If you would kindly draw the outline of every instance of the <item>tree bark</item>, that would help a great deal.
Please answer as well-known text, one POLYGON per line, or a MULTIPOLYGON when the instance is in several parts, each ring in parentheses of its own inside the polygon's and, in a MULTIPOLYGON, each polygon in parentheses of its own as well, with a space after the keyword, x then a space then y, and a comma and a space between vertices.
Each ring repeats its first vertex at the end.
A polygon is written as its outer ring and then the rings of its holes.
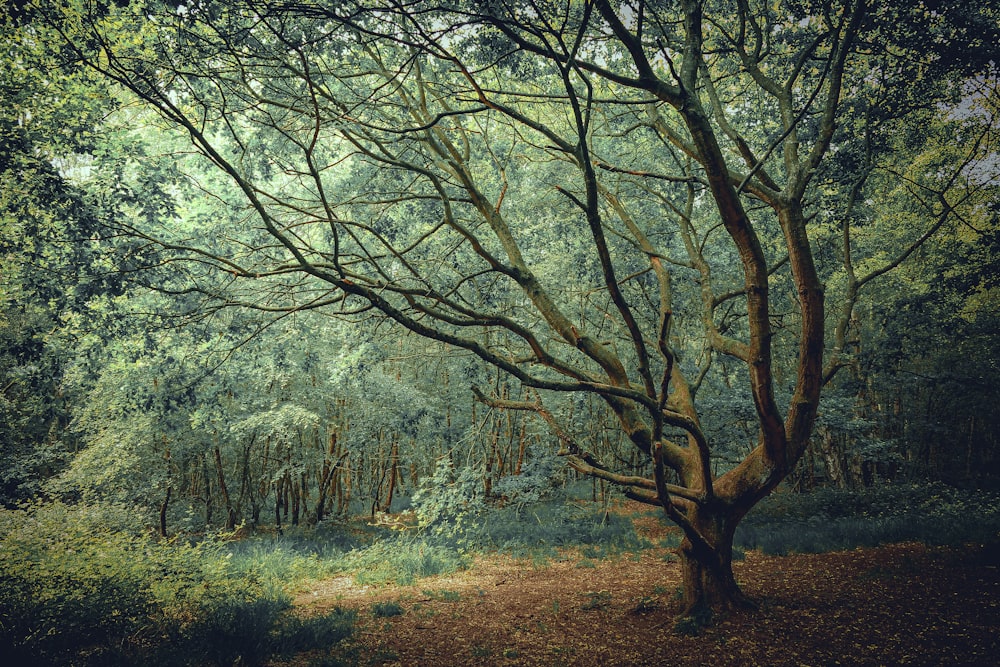
POLYGON ((699 546, 688 537, 683 540, 678 550, 681 563, 684 595, 682 617, 691 617, 702 623, 710 622, 715 613, 728 613, 755 609, 757 605, 743 593, 736 581, 732 571, 732 552, 733 540, 738 519, 730 510, 712 510, 694 506, 689 513, 690 524, 707 540, 707 546, 699 546))

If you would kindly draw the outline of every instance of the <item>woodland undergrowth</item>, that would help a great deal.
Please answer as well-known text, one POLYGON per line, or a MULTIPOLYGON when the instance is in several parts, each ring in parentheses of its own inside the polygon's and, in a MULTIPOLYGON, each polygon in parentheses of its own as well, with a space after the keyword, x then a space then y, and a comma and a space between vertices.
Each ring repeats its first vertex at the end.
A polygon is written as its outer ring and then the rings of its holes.
MULTIPOLYGON (((636 519, 658 516, 652 509, 585 501, 556 492, 520 500, 515 493, 503 503, 487 502, 454 481, 438 494, 423 495, 391 528, 366 520, 329 520, 316 527, 295 527, 280 533, 264 530, 238 541, 230 534, 187 535, 158 540, 127 506, 47 503, 0 511, 0 650, 20 664, 123 665, 255 664, 344 642, 354 632, 354 612, 338 608, 306 618, 291 613, 291 596, 320 580, 349 576, 356 586, 409 585, 421 579, 467 568, 476 554, 504 553, 538 567, 571 551, 586 562, 657 547, 676 546, 676 530, 655 545, 635 530, 636 519)), ((748 549, 775 554, 822 552, 901 541, 920 541, 928 544, 995 543, 1000 535, 1000 497, 965 491, 940 485, 882 486, 859 492, 821 490, 807 495, 779 493, 759 504, 737 533, 736 556, 748 549)), ((324 665, 340 655, 349 662, 349 651, 324 653, 324 665)))

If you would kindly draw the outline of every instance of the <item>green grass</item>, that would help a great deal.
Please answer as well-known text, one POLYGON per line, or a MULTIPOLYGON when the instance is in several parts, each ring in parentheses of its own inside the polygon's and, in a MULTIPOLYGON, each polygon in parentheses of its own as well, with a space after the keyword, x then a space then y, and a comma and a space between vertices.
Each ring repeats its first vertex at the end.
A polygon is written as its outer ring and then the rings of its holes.
POLYGON ((437 544, 426 538, 404 536, 374 543, 366 548, 353 551, 345 555, 339 564, 343 570, 352 574, 357 585, 409 585, 422 578, 454 572, 467 567, 468 557, 449 546, 437 544))
POLYGON ((430 590, 429 589, 421 591, 424 596, 433 600, 448 602, 456 602, 461 599, 461 595, 458 591, 446 590, 430 590))
POLYGON ((453 546, 426 537, 369 527, 367 531, 348 540, 329 531, 317 531, 313 534, 303 531, 291 536, 273 537, 254 537, 229 546, 235 568, 242 572, 254 572, 271 585, 292 591, 305 587, 309 581, 345 574, 351 575, 359 586, 409 585, 422 578, 456 571, 465 568, 469 559, 453 546))

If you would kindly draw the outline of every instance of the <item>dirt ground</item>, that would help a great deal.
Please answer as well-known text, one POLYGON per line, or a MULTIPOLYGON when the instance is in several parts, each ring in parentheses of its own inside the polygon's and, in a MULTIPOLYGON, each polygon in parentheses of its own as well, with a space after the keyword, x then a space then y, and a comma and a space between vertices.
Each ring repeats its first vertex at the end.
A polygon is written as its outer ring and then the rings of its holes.
POLYGON ((694 637, 675 632, 681 571, 668 550, 653 549, 594 562, 572 553, 543 565, 501 557, 480 558, 466 571, 422 581, 413 586, 373 589, 357 588, 348 577, 323 581, 294 601, 302 614, 337 607, 358 609, 357 632, 349 647, 350 661, 362 665, 442 666, 463 665, 679 665, 732 666, 825 665, 1000 665, 1000 551, 976 544, 960 548, 929 547, 919 544, 901 544, 818 555, 769 556, 750 551, 733 569, 744 590, 762 605, 757 612, 720 619, 694 637), (373 606, 395 602, 403 613, 389 617, 373 614, 373 606))

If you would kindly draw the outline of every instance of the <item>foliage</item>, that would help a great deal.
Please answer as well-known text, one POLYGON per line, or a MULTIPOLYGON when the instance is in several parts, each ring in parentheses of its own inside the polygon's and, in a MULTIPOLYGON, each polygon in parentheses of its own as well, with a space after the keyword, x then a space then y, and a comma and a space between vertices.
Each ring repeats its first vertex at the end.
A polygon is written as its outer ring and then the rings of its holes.
POLYGON ((255 572, 234 570, 223 542, 204 540, 196 543, 156 542, 143 532, 128 507, 64 504, 56 503, 0 512, 0 643, 6 656, 16 656, 22 664, 186 664, 206 658, 213 664, 230 665, 237 659, 253 665, 274 654, 304 650, 338 641, 351 633, 352 615, 337 611, 324 618, 305 621, 287 617, 290 600, 283 592, 263 586, 255 572))
MULTIPOLYGON (((964 480, 995 468, 995 419, 976 412, 997 388, 996 348, 997 132, 996 2, 901 5, 887 0, 759 3, 683 1, 652 7, 600 0, 577 4, 435 3, 128 2, 21 2, 4 22, 0 159, 3 291, 0 295, 0 503, 38 494, 131 505, 164 535, 218 528, 322 524, 352 511, 392 511, 412 492, 422 538, 381 542, 343 557, 379 581, 456 567, 470 549, 633 542, 613 520, 557 506, 555 460, 666 511, 687 536, 680 557, 728 580, 731 532, 750 508, 807 459, 807 487, 823 477, 844 487, 923 474, 964 480)), ((261 553, 271 580, 329 572, 326 555, 277 546, 261 553)), ((206 594, 225 635, 239 624, 264 628, 280 607, 247 594, 231 606, 206 594)), ((148 589, 156 602, 193 609, 201 602, 172 577, 148 589)))
POLYGON ((960 544, 965 542, 996 543, 1000 537, 1000 497, 993 493, 957 489, 940 483, 906 485, 881 485, 862 490, 820 489, 808 494, 779 493, 759 504, 737 531, 736 543, 745 549, 760 549, 767 553, 815 553, 906 541, 918 541, 928 544, 960 544))
POLYGON ((475 550, 508 552, 518 555, 539 552, 553 553, 556 548, 587 545, 608 552, 639 548, 643 544, 636 534, 630 520, 588 503, 574 504, 560 486, 553 458, 528 459, 522 475, 502 478, 493 488, 501 497, 499 502, 485 498, 479 474, 468 467, 455 471, 447 460, 440 461, 435 476, 428 479, 412 500, 420 527, 426 530, 429 539, 457 547, 461 551, 475 550))
POLYGON ((465 467, 455 470, 450 458, 439 459, 433 476, 424 479, 421 489, 411 499, 420 527, 428 531, 430 535, 454 542, 460 546, 467 546, 470 539, 469 533, 476 530, 486 509, 485 495, 479 471, 471 467, 465 467))
POLYGON ((107 645, 128 638, 143 628, 156 608, 156 599, 152 589, 154 570, 146 564, 146 553, 151 543, 135 533, 125 508, 72 507, 57 504, 20 510, 0 510, 0 567, 2 571, 0 578, 0 625, 5 654, 19 656, 28 662, 76 660, 89 645, 107 645))
POLYGON ((501 477, 493 486, 493 492, 506 504, 510 504, 521 510, 528 506, 558 495, 558 490, 566 481, 561 477, 564 470, 554 453, 544 450, 539 452, 533 448, 528 450, 525 462, 520 474, 501 477))

